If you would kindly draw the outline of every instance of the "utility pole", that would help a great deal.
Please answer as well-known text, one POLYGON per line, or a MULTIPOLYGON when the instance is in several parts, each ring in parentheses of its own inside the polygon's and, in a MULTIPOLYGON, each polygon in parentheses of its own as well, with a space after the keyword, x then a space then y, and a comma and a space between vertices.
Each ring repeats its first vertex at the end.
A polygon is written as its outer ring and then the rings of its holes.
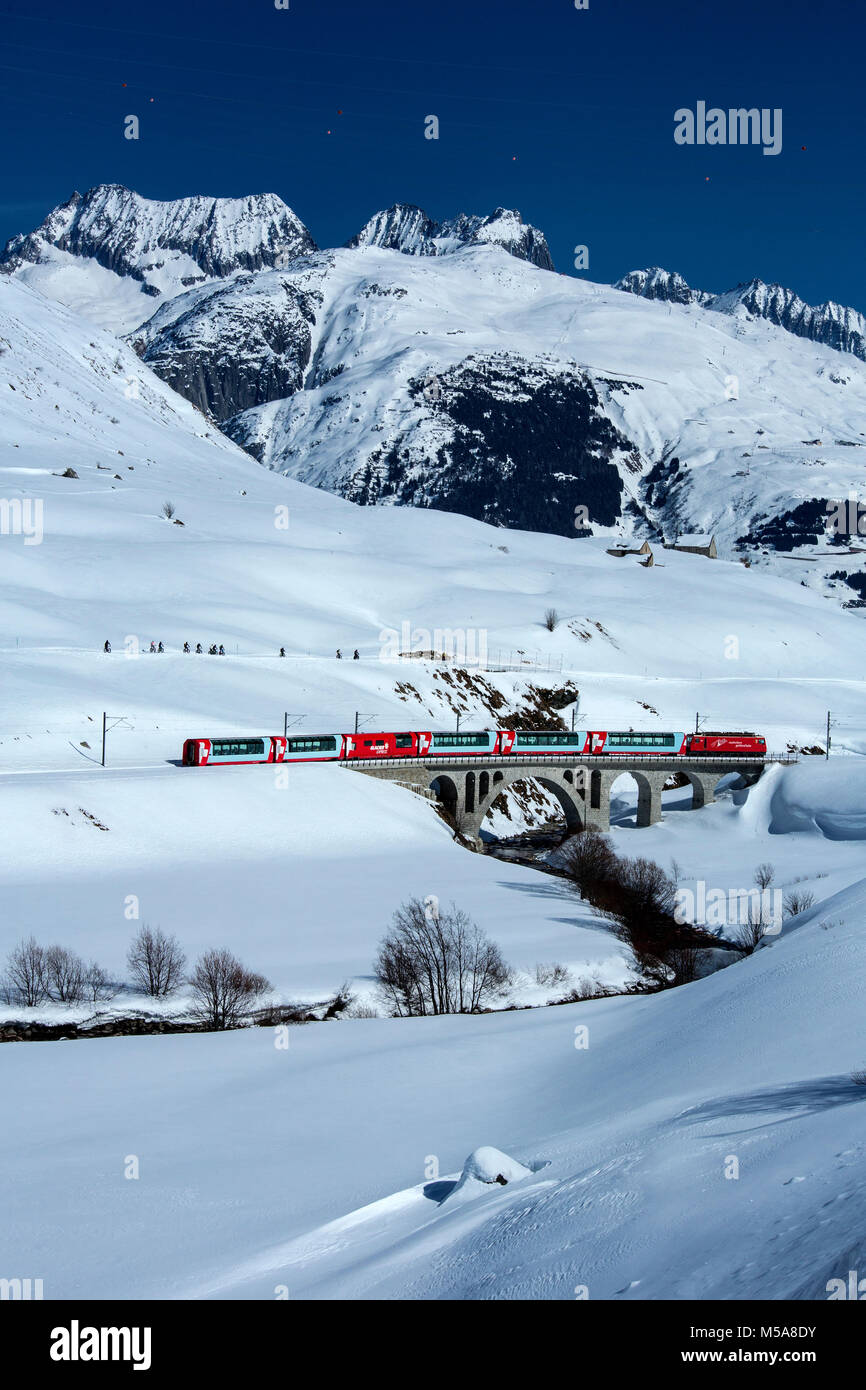
MULTIPOLYGON (((106 767, 106 736, 108 728, 107 721, 108 717, 107 712, 103 711, 102 741, 102 750, 101 763, 102 767, 106 767)), ((111 716, 114 721, 111 727, 113 728, 124 721, 125 716, 111 716)))
POLYGON ((459 733, 460 725, 460 719, 461 717, 458 711, 456 718, 456 733, 460 734, 459 733))
POLYGON ((831 740, 830 730, 831 728, 831 713, 828 709, 827 715, 826 728, 826 747, 825 760, 829 760, 831 740))

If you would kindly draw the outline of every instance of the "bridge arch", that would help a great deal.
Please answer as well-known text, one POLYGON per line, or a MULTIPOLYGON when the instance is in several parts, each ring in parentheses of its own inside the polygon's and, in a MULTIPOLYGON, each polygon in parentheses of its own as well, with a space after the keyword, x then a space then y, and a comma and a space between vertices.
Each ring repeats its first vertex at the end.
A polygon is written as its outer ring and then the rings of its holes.
POLYGON ((457 785, 451 776, 440 772, 435 775, 429 784, 430 788, 434 793, 446 812, 453 817, 457 816, 460 799, 457 785))
POLYGON ((468 791, 462 808, 469 827, 478 838, 483 823, 495 800, 507 787, 516 782, 535 781, 553 794, 562 809, 568 830, 575 831, 586 823, 585 799, 581 784, 582 780, 572 769, 533 766, 494 770, 492 777, 483 772, 478 780, 478 793, 470 806, 468 791))

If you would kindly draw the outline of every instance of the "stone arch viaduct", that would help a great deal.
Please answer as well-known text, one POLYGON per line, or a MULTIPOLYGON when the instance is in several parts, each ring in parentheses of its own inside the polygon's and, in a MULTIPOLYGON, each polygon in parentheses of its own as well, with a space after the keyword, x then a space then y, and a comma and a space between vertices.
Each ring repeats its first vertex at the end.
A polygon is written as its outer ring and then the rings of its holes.
POLYGON ((589 826, 605 831, 610 829, 610 799, 614 782, 628 772, 638 784, 637 826, 649 826, 661 819, 663 785, 673 773, 681 773, 693 787, 692 808, 697 810, 712 802, 720 779, 737 772, 748 785, 758 780, 768 760, 760 757, 623 757, 618 759, 583 757, 577 762, 555 755, 531 758, 489 757, 470 759, 383 760, 374 764, 347 763, 343 765, 372 776, 389 779, 440 802, 455 818, 457 826, 465 835, 480 841, 481 826, 496 797, 513 782, 531 778, 539 782, 559 800, 569 831, 589 826))

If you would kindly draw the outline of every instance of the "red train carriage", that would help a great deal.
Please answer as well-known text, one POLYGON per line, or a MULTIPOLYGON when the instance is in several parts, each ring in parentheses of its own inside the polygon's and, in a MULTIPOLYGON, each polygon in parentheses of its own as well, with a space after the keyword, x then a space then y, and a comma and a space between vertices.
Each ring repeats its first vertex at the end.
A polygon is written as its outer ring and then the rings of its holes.
POLYGON ((752 732, 707 732, 689 735, 686 741, 688 753, 708 755, 718 755, 745 754, 755 756, 765 756, 767 751, 765 738, 752 732))
POLYGON ((379 733, 359 733, 343 735, 344 749, 342 756, 348 760, 395 758, 414 758, 426 756, 430 749, 432 734, 428 732, 383 732, 379 733))

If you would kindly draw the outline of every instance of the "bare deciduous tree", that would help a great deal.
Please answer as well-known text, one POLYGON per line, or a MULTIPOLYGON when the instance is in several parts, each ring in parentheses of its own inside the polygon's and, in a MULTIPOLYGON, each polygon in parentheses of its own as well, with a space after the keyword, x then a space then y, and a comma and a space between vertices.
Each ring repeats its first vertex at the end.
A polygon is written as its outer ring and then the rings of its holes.
POLYGON ((94 1003, 102 1002, 112 999, 118 991, 103 968, 95 961, 91 961, 86 969, 84 983, 88 998, 94 1003))
POLYGON ((770 862, 763 862, 756 867, 753 877, 753 880, 757 887, 764 891, 771 885, 775 877, 775 868, 770 862))
POLYGON ((559 621, 559 616, 557 610, 551 607, 546 610, 544 616, 544 625, 548 631, 554 631, 558 625, 559 621))
POLYGON ((271 988, 269 981, 263 976, 249 971, 226 949, 206 951, 199 959, 189 980, 193 996, 193 1014, 217 1031, 236 1027, 251 1010, 259 997, 271 988))
POLYGON ((446 910, 429 916, 419 899, 411 899, 395 912, 392 929, 381 942, 373 974, 396 1016, 411 1016, 477 1012, 490 997, 503 989, 511 976, 498 946, 462 911, 453 904, 446 910))
POLYGON ((9 955, 4 980, 4 990, 9 1002, 33 1007, 43 1002, 47 996, 47 981, 44 949, 32 935, 28 940, 20 942, 9 955))
POLYGON ((165 501, 162 508, 162 513, 165 518, 170 520, 176 515, 176 506, 170 501, 165 501))
POLYGON ((164 997, 175 991, 182 981, 186 958, 175 936, 166 936, 159 927, 155 930, 144 924, 128 949, 127 960, 133 979, 143 992, 153 997, 164 997))
POLYGON ((44 959, 46 988, 48 996, 52 1001, 70 1004, 80 1002, 85 996, 85 985, 86 967, 82 959, 75 953, 62 946, 52 946, 45 951, 44 959))

